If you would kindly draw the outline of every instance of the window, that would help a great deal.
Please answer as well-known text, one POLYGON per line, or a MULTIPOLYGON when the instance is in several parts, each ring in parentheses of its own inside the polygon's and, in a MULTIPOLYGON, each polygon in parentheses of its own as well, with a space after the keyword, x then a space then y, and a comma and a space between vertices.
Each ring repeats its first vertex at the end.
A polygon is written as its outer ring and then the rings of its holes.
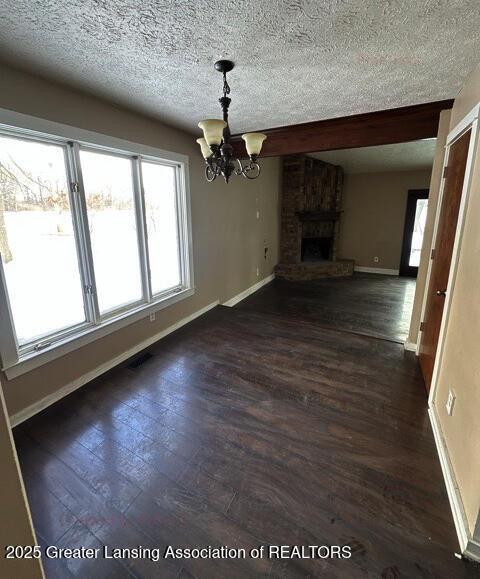
POLYGON ((80 156, 86 201, 89 232, 92 251, 95 280, 100 314, 116 310, 126 305, 141 301, 142 293, 140 261, 133 184, 132 162, 129 158, 81 149, 80 156))
POLYGON ((420 262, 420 258, 426 221, 428 205, 428 199, 424 198, 419 198, 416 202, 415 214, 414 221, 410 254, 409 259, 409 266, 418 267, 420 262))
POLYGON ((111 331, 192 293, 189 236, 188 203, 186 188, 186 158, 175 155, 154 156, 149 148, 138 145, 138 151, 122 150, 100 144, 89 143, 4 127, 0 129, 0 314, 2 321, 0 344, 3 368, 9 368, 44 352, 72 344, 90 334, 111 331))
POLYGON ((180 282, 180 264, 178 230, 175 188, 176 189, 175 175, 174 168, 150 162, 142 162, 142 172, 145 201, 145 211, 146 217, 152 289, 153 294, 159 293, 169 288, 177 286, 180 282))
POLYGON ((0 251, 18 343, 21 346, 63 329, 80 324, 86 320, 68 187, 65 147, 0 136, 0 251))

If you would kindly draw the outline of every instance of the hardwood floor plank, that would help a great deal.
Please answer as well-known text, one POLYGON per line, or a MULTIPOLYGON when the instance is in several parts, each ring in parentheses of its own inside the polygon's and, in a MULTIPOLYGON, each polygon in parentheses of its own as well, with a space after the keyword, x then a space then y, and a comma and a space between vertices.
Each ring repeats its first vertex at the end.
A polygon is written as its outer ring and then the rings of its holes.
MULTIPOLYGON (((79 558, 74 558, 64 559, 63 561, 70 574, 75 577, 91 577, 97 579, 123 579, 132 576, 127 569, 119 560, 111 559, 105 559, 99 556, 97 559, 79 558)), ((77 548, 94 549, 103 549, 102 544, 85 526, 78 522, 64 535, 58 545, 59 549, 68 548, 73 549, 77 548)))
POLYGON ((54 444, 43 439, 41 429, 37 429, 27 432, 41 447, 45 447, 50 453, 54 454, 64 463, 82 480, 92 489, 103 497, 106 502, 115 506, 118 510, 123 511, 127 508, 139 493, 140 489, 123 476, 113 471, 110 465, 99 459, 90 451, 77 442, 73 442, 66 447, 56 448, 54 444))
MULTIPOLYGON (((138 497, 127 511, 126 516, 137 524, 165 550, 168 545, 184 548, 218 547, 223 545, 248 549, 258 546, 256 539, 224 515, 212 509, 197 495, 181 489, 177 486, 173 486, 154 499, 144 492, 138 497)), ((184 568, 190 573, 197 577, 225 578, 267 576, 272 563, 266 559, 250 559, 240 560, 212 559, 191 558, 183 561, 184 568)))
POLYGON ((181 475, 178 482, 187 489, 194 491, 200 495, 205 500, 214 506, 222 512, 226 511, 231 503, 235 494, 235 489, 219 481, 207 471, 200 467, 194 466, 189 466, 181 475))
POLYGON ((55 544, 77 521, 76 517, 63 504, 54 494, 45 490, 35 476, 24 475, 24 482, 28 491, 28 499, 33 517, 37 523, 35 528, 48 544, 55 544))

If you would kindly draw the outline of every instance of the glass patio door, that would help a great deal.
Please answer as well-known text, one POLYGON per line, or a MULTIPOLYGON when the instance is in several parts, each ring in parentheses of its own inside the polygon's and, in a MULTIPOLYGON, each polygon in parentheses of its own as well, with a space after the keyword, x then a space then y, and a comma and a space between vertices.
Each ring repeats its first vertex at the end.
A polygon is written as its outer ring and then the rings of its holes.
POLYGON ((419 266, 428 206, 428 190, 410 190, 408 194, 407 207, 406 211, 400 268, 400 275, 404 276, 417 277, 419 266))

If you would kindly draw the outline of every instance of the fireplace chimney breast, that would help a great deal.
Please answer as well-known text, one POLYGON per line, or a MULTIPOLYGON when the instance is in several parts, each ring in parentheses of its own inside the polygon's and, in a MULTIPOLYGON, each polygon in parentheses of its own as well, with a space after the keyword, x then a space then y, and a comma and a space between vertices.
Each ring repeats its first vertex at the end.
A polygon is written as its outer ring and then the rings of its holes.
POLYGON ((340 224, 343 183, 343 168, 304 155, 284 156, 283 167, 283 189, 281 215, 280 263, 276 267, 277 276, 293 280, 314 279, 324 277, 352 275, 354 264, 353 260, 337 260, 337 253, 340 224))

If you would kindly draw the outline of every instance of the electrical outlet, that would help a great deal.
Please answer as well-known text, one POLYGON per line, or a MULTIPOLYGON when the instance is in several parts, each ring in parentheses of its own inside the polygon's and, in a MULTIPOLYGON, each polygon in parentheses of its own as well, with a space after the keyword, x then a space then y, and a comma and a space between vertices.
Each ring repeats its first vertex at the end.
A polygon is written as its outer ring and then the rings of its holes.
POLYGON ((260 213, 257 209, 256 214, 257 221, 260 217, 260 213))
POLYGON ((379 257, 375 256, 373 259, 374 262, 377 263, 379 262, 379 257))
POLYGON ((450 417, 451 416, 453 415, 454 407, 456 399, 456 395, 454 391, 451 389, 449 389, 448 398, 447 397, 446 407, 447 413, 450 417))
POLYGON ((150 314, 149 317, 150 322, 156 321, 155 320, 156 316, 155 312, 154 312, 150 314))
POLYGON ((259 269, 258 267, 256 270, 256 275, 258 278, 260 274, 259 269))

